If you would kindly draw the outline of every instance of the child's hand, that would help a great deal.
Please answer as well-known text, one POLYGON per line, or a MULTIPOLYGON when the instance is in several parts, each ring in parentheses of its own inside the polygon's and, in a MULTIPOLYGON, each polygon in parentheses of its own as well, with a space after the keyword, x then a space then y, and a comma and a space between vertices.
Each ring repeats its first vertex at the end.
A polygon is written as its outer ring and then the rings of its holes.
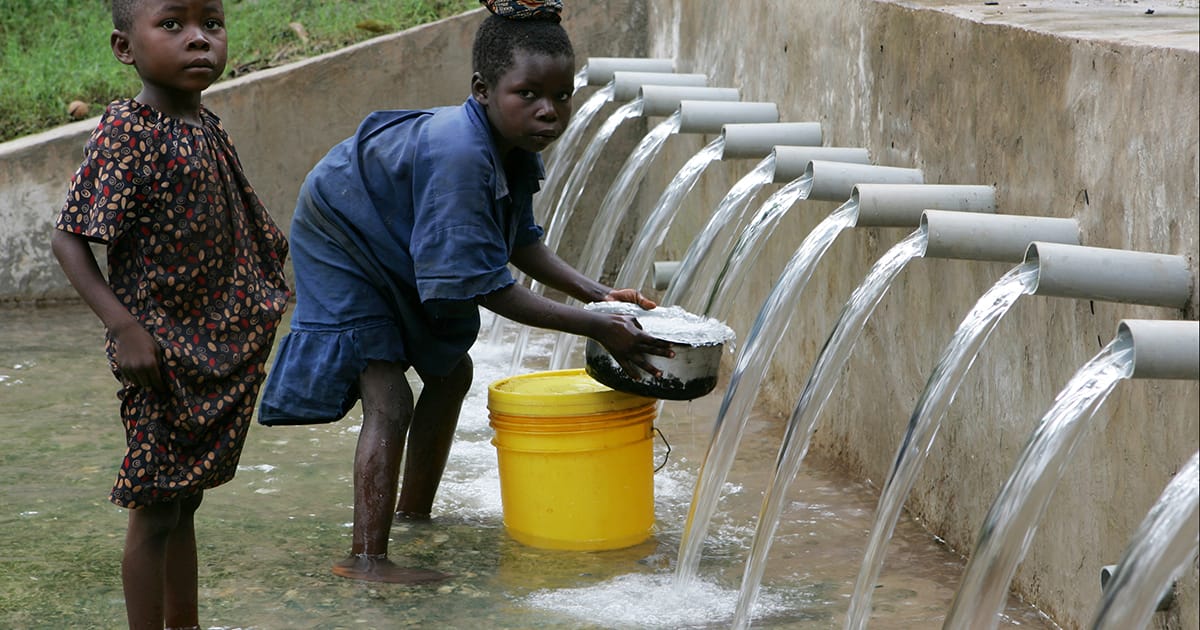
MULTIPOLYGON (((638 368, 656 377, 661 377, 661 371, 650 363, 645 355, 654 355, 672 358, 675 354, 669 342, 654 337, 645 332, 634 317, 626 315, 611 315, 608 323, 597 339, 609 352, 627 374, 636 379, 641 377, 638 368)), ((655 304, 632 290, 625 290, 649 304, 652 309, 655 304)), ((609 296, 622 292, 614 291, 609 296)))
POLYGON ((616 289, 612 290, 605 296, 603 301, 615 301, 626 302, 636 304, 642 308, 647 310, 655 308, 657 304, 643 295, 635 289, 628 288, 624 289, 616 289))
POLYGON ((122 376, 138 386, 158 391, 166 390, 159 367, 158 346, 151 334, 135 321, 117 328, 109 330, 115 345, 115 360, 122 376))

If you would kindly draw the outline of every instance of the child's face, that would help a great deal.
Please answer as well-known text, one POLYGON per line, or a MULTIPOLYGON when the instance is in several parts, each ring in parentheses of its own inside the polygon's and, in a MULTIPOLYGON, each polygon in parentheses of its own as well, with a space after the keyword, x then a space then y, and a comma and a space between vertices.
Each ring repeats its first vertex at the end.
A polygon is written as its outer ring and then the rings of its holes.
POLYGON ((146 89, 170 92, 199 93, 216 81, 224 70, 227 58, 227 43, 222 0, 141 0, 136 8, 132 26, 127 32, 114 31, 112 37, 113 52, 122 63, 134 65, 146 89))
POLYGON ((485 107, 489 121, 496 135, 496 141, 503 154, 514 147, 533 152, 541 152, 562 134, 572 114, 572 96, 574 88, 574 61, 568 56, 548 56, 519 49, 514 51, 514 63, 511 69, 500 77, 496 85, 489 88, 478 74, 473 78, 472 87, 475 99, 485 107))

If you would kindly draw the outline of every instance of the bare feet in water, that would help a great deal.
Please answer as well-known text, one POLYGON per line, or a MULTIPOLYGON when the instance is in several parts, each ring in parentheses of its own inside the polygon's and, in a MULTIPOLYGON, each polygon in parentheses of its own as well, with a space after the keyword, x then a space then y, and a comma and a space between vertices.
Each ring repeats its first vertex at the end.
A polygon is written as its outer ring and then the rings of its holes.
POLYGON ((350 556, 331 567, 334 574, 344 578, 368 581, 412 585, 433 583, 453 577, 453 575, 430 570, 400 567, 384 556, 363 554, 350 556))

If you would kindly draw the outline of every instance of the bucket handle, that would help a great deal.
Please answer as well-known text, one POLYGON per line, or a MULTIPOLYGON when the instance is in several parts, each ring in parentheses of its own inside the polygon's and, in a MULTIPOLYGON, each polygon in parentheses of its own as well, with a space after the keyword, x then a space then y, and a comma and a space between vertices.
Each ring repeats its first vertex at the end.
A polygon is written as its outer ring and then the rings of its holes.
POLYGON ((671 446, 660 429, 656 426, 652 427, 654 431, 663 442, 666 448, 666 452, 661 463, 652 471, 656 473, 660 470, 667 464, 671 450, 671 446))

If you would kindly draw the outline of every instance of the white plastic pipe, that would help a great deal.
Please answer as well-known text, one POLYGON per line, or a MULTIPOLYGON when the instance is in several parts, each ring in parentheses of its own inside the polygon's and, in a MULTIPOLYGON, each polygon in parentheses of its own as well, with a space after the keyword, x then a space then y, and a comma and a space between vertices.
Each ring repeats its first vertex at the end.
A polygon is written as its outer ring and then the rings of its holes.
POLYGON ((1150 379, 1200 380, 1200 321, 1127 319, 1119 323, 1117 333, 1118 337, 1131 340, 1134 355, 1131 378, 1150 379))
MULTIPOLYGON (((927 209, 977 213, 994 213, 996 209, 994 187, 983 185, 886 184, 863 183, 855 186, 849 198, 857 202, 859 209, 856 227, 916 227, 922 223, 922 212, 927 209)), ((1023 246, 1017 260, 1024 252, 1023 246)))
POLYGON ((805 176, 811 178, 811 188, 807 197, 811 200, 846 201, 850 196, 855 186, 864 183, 923 184, 923 172, 918 169, 879 166, 866 164, 820 160, 811 160, 805 170, 805 176))
POLYGON ((779 121, 779 111, 776 103, 766 102, 735 102, 685 99, 680 102, 679 110, 681 115, 679 133, 684 134, 719 134, 727 123, 767 123, 779 121))
POLYGON ((613 78, 614 90, 612 101, 617 102, 629 102, 638 96, 640 88, 644 85, 707 86, 707 78, 705 74, 691 73, 682 74, 678 73, 623 71, 616 71, 613 78))
POLYGON ((774 151, 774 164, 773 183, 788 183, 804 175, 809 163, 814 160, 822 160, 866 164, 870 162, 868 151, 864 148, 842 147, 804 146, 775 146, 774 151))
POLYGON ((733 123, 724 125, 721 133, 724 140, 724 145, 721 159, 761 159, 770 154, 777 145, 810 146, 820 145, 822 141, 822 130, 819 122, 768 122, 766 123, 733 123))
POLYGON ((667 58, 598 57, 597 57, 590 57, 587 62, 585 75, 589 86, 603 86, 614 80, 614 72, 621 71, 663 72, 667 73, 674 72, 675 68, 674 60, 667 58))
POLYGON ((926 210, 921 217, 921 225, 926 228, 928 240, 923 257, 932 258, 1009 262, 1022 262, 1030 243, 1037 241, 1079 245, 1079 228, 1075 219, 970 213, 939 210, 926 210))
POLYGON ((1097 300, 1176 308, 1181 309, 1186 306, 1192 293, 1194 283, 1186 257, 1182 256, 1136 251, 1039 242, 1032 242, 1025 255, 1025 262, 1036 262, 1038 267, 1037 284, 1033 294, 1038 295, 1097 300))
POLYGON ((639 91, 644 102, 643 107, 643 116, 656 116, 663 117, 672 115, 679 109, 682 101, 686 99, 693 100, 716 101, 737 101, 740 97, 739 90, 735 88, 696 86, 642 85, 639 91))
POLYGON ((653 287, 657 290, 666 290, 678 272, 681 262, 679 261, 655 261, 653 264, 653 287))

